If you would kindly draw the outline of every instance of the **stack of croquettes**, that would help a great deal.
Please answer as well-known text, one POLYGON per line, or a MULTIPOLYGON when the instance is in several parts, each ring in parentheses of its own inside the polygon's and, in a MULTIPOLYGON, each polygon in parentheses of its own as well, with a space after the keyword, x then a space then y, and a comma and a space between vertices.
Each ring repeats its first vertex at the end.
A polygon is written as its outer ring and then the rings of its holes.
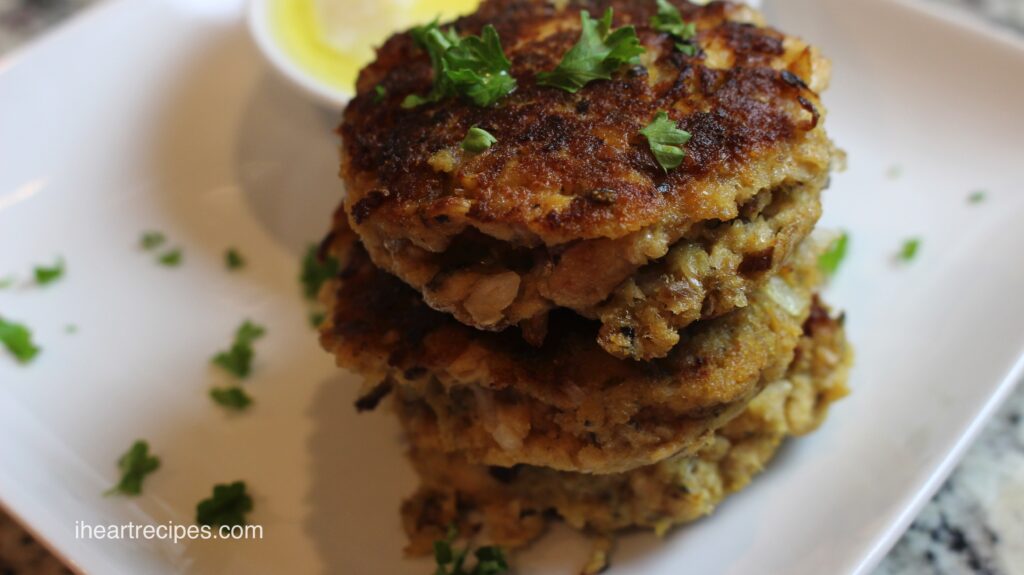
POLYGON ((477 12, 449 24, 435 23, 390 37, 359 77, 358 94, 343 113, 341 173, 347 192, 324 248, 340 262, 340 273, 321 294, 330 308, 320 338, 341 366, 365 377, 359 407, 369 409, 386 397, 404 427, 421 486, 401 507, 412 553, 425 553, 453 525, 466 534, 513 548, 528 544, 555 518, 600 537, 637 525, 659 531, 701 517, 759 473, 786 437, 811 432, 821 423, 831 402, 843 396, 850 355, 842 324, 816 295, 824 279, 817 263, 825 242, 810 235, 821 213, 820 197, 842 155, 827 137, 821 94, 829 81, 829 63, 811 45, 766 26, 758 12, 739 4, 716 2, 702 6, 679 0, 485 0, 477 12))

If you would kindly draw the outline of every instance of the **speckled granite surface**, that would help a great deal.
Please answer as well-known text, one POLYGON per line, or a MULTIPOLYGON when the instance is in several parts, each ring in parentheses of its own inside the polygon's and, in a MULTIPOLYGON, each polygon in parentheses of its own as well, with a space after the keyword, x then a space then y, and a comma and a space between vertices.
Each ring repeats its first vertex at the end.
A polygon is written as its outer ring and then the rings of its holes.
MULTIPOLYGON (((958 468, 876 571, 875 575, 962 574, 1005 575, 1024 574, 1024 422, 1024 387, 1020 387, 988 426, 958 468)), ((94 0, 0 0, 0 53, 13 49, 94 0)), ((0 510, 0 575, 47 575, 69 572, 63 566, 0 510)), ((1024 0, 930 0, 947 4, 960 5, 984 17, 1024 34, 1024 0)))

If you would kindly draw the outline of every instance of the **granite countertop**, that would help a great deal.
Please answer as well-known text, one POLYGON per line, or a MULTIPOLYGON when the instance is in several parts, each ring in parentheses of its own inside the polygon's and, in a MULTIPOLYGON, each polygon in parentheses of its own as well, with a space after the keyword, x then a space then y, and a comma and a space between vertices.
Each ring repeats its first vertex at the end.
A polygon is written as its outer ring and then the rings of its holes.
MULTIPOLYGON (((990 423, 953 474, 878 568, 875 575, 900 575, 974 573, 989 575, 1024 574, 1024 423, 1024 389, 1018 388, 990 423)), ((0 53, 13 49, 83 7, 99 0, 0 0, 0 53)), ((45 574, 68 573, 67 569, 0 510, 0 575, 45 574)), ((949 4, 960 5, 1003 26, 1024 34, 1024 0, 929 0, 949 4)))

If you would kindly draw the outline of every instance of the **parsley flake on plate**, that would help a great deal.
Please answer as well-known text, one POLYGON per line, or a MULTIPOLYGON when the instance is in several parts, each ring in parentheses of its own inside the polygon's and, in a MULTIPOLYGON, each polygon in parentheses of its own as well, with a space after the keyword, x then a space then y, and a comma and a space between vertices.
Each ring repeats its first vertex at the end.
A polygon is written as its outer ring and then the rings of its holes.
POLYGON ((246 320, 236 331, 234 340, 229 350, 220 352, 213 357, 212 363, 240 379, 245 379, 250 375, 252 362, 254 356, 253 343, 265 335, 265 331, 263 327, 246 320))
POLYGON ((468 569, 465 564, 469 551, 469 546, 459 551, 455 551, 452 546, 459 534, 454 526, 450 526, 445 538, 434 542, 434 557, 437 567, 434 575, 500 575, 508 572, 509 567, 502 548, 497 546, 487 546, 478 548, 474 553, 476 562, 472 569, 468 569))
POLYGON ((196 516, 196 523, 201 525, 218 526, 234 526, 246 524, 245 514, 253 510, 253 501, 247 490, 245 482, 241 481, 236 481, 228 484, 218 484, 214 486, 212 496, 203 500, 197 505, 196 516))
POLYGON ((32 341, 32 333, 25 325, 9 321, 0 316, 0 341, 4 346, 14 357, 20 364, 27 364, 37 356, 41 349, 32 341))
POLYGON ((676 47, 681 52, 692 57, 696 52, 696 46, 691 42, 697 32, 696 24, 685 22, 677 8, 666 0, 657 0, 658 12, 650 18, 650 26, 657 31, 669 34, 677 40, 676 47))
POLYGON ((327 281, 338 275, 340 271, 340 266, 336 258, 329 256, 323 259, 319 257, 317 245, 311 245, 308 249, 303 261, 300 278, 306 299, 316 299, 322 285, 327 281))
POLYGON ((146 476, 157 470, 160 466, 160 459, 150 454, 148 442, 138 439, 119 459, 117 465, 122 475, 119 483, 109 490, 107 494, 118 493, 124 495, 140 495, 143 482, 146 476))
POLYGON ((465 138, 461 144, 462 149, 474 153, 480 153, 487 150, 497 142, 497 139, 490 133, 476 126, 474 126, 469 129, 465 138))
POLYGON ((570 93, 575 93, 592 81, 611 79, 613 73, 625 64, 634 62, 637 57, 645 52, 633 26, 625 26, 612 31, 613 10, 609 8, 600 20, 593 20, 585 9, 580 14, 582 27, 579 40, 564 56, 559 65, 553 71, 538 73, 537 80, 539 85, 558 88, 570 93))
POLYGON ((34 266, 34 276, 35 280, 38 285, 47 285, 56 281, 64 275, 66 268, 64 258, 59 258, 57 262, 52 266, 34 266))
POLYGON ((241 254, 234 248, 228 248, 225 253, 225 264, 228 269, 233 271, 243 269, 246 264, 245 260, 241 254))
POLYGON ((15 284, 17 280, 14 276, 5 276, 0 279, 0 290, 7 289, 11 287, 15 284))
POLYGON ((905 262, 909 262, 915 259, 920 247, 921 241, 919 238, 910 238, 904 242, 898 255, 898 259, 905 262))
POLYGON ((845 257, 847 252, 849 237, 847 232, 843 231, 840 236, 834 239, 825 251, 819 257, 818 264, 821 271, 828 276, 834 275, 845 257))
POLYGON ((640 132, 648 141, 651 149, 658 163, 666 173, 680 165, 685 157, 686 153, 683 147, 691 138, 691 134, 678 128, 676 122, 670 119, 665 111, 659 111, 652 122, 640 132))
POLYGON ((985 201, 987 195, 984 190, 978 190, 969 194, 968 199, 968 203, 973 204, 977 204, 981 203, 985 201))
POLYGON ((436 102, 450 96, 463 96, 479 107, 489 107, 517 88, 517 82, 509 73, 511 64, 504 53, 496 29, 491 25, 484 26, 480 36, 468 36, 461 39, 452 28, 442 32, 436 20, 429 24, 411 29, 411 34, 417 45, 428 52, 434 72, 434 80, 431 91, 425 96, 413 94, 406 97, 402 104, 402 108, 413 108, 425 103, 436 102))
POLYGON ((183 260, 183 251, 179 248, 175 248, 165 253, 158 258, 158 262, 165 267, 176 267, 180 266, 183 260))
POLYGON ((222 406, 233 410, 240 411, 245 409, 252 404, 252 400, 245 390, 237 386, 214 388, 210 390, 210 397, 218 404, 222 406))
POLYGON ((152 250, 164 244, 166 240, 165 234, 157 231, 148 231, 143 233, 140 240, 141 247, 146 250, 152 250))

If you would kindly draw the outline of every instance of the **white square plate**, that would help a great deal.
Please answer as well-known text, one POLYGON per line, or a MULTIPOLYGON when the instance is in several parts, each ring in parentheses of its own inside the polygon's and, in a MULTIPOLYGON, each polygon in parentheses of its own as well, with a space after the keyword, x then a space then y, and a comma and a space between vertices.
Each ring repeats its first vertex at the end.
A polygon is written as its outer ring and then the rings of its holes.
MULTIPOLYGON (((0 64, 0 276, 64 255, 69 265, 66 279, 50 287, 0 291, 0 313, 31 325, 45 351, 27 368, 0 356, 0 500, 78 570, 95 573, 428 573, 429 562, 402 561, 398 503, 416 484, 401 455, 397 427, 385 413, 357 417, 351 406, 357 384, 318 349, 297 284, 298 260, 307 243, 318 240, 342 191, 336 177, 335 117, 313 108, 271 77, 243 32, 240 2, 114 0, 0 64), (257 502, 251 521, 265 526, 264 541, 174 543, 75 540, 75 523, 192 522, 196 502, 208 495, 213 483, 246 479, 257 502), (257 402, 248 414, 227 418, 205 395, 217 378, 207 363, 245 317, 267 325, 250 390, 257 402), (100 496, 115 480, 115 460, 135 438, 146 438, 164 462, 137 500, 100 496), (182 268, 165 269, 136 247, 141 231, 160 229, 186 251, 182 268), (238 246, 251 263, 242 273, 227 273, 221 259, 227 246, 238 246)), ((817 435, 791 443, 765 474, 711 517, 659 541, 648 535, 627 536, 615 556, 614 573, 764 573, 807 574, 865 572, 886 552, 1021 372, 1024 346, 1024 195, 1020 190, 1024 155, 1024 48, 1013 40, 955 20, 955 14, 895 0, 778 0, 767 4, 772 23, 817 42, 834 61, 834 85, 826 95, 830 133, 849 152, 849 170, 835 176, 827 196, 826 223, 851 231, 851 251, 829 297, 848 312, 850 336, 859 350, 852 394, 817 435), (892 256, 911 235, 924 240, 918 259, 896 266, 892 256), (966 197, 973 189, 987 189, 987 201, 971 206, 966 197), (892 165, 901 167, 902 177, 886 177, 892 165)), ((587 554, 584 540, 558 529, 520 559, 523 573, 571 573, 587 554)))

